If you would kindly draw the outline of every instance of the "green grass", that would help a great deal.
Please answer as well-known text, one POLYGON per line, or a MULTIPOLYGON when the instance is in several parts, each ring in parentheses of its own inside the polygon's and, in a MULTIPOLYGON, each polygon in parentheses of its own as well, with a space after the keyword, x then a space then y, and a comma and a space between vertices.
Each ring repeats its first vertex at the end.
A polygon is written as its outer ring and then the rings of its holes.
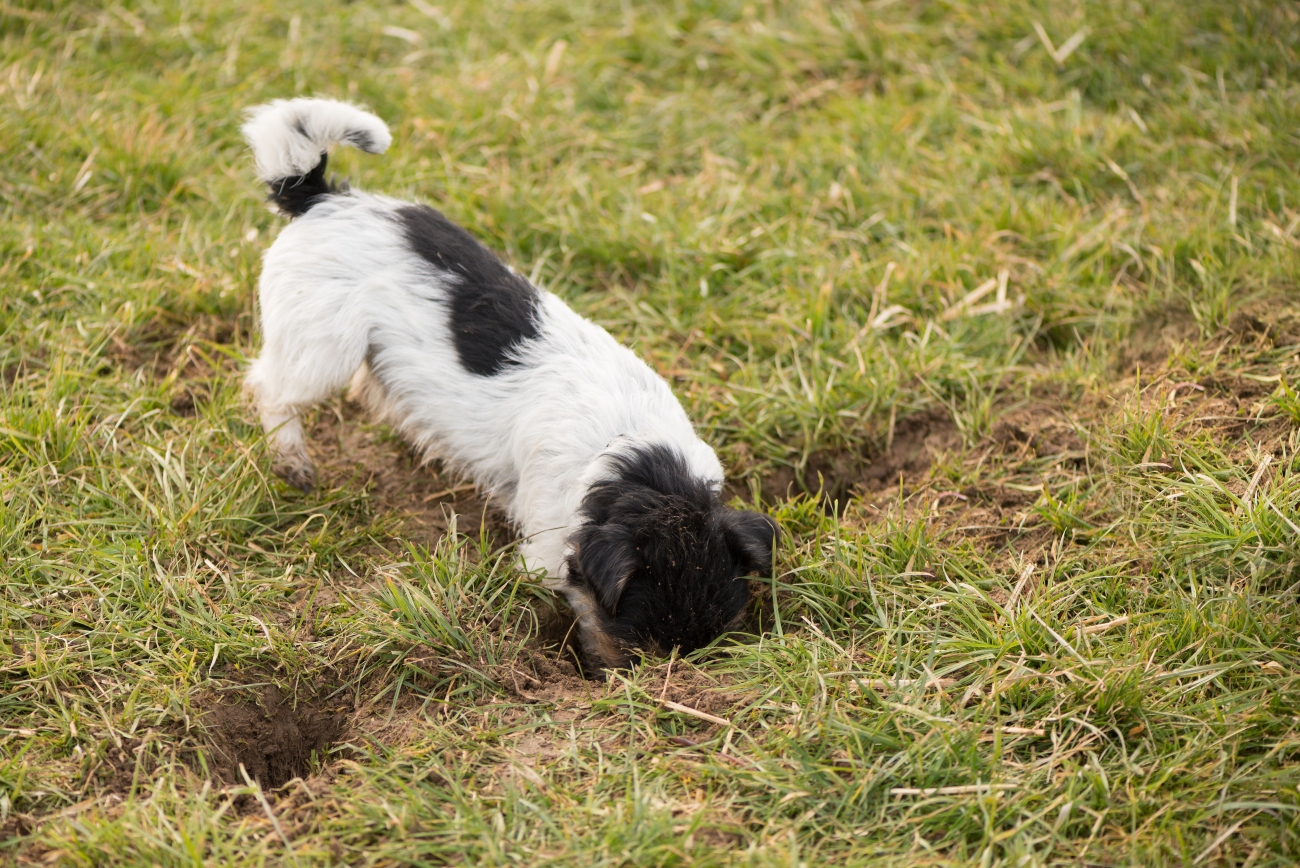
POLYGON ((0 11, 0 858, 21 864, 928 865, 1293 865, 1300 860, 1300 184, 1300 14, 1292 4, 1260 2, 615 2, 93 3, 6 1, 0 11), (777 579, 759 585, 748 629, 692 660, 655 661, 602 682, 581 680, 559 652, 563 606, 514 567, 508 532, 340 400, 313 421, 325 484, 305 496, 275 480, 239 374, 257 347, 255 288, 260 255, 282 222, 266 211, 237 128, 241 109, 275 97, 315 93, 365 102, 393 126, 395 144, 383 158, 341 152, 336 168, 360 187, 430 201, 639 352, 667 377, 728 468, 736 496, 759 497, 785 529, 777 579), (277 745, 288 769, 252 761, 277 745))

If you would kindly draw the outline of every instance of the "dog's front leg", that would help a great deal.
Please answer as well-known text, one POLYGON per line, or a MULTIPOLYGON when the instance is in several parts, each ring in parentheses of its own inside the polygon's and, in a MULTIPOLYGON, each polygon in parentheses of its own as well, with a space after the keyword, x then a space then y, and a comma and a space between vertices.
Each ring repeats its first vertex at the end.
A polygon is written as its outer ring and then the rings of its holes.
POLYGON ((316 472, 307 450, 305 437, 299 413, 295 410, 279 408, 263 405, 259 407, 262 424, 274 451, 273 471, 292 486, 304 491, 310 491, 316 483, 316 472))

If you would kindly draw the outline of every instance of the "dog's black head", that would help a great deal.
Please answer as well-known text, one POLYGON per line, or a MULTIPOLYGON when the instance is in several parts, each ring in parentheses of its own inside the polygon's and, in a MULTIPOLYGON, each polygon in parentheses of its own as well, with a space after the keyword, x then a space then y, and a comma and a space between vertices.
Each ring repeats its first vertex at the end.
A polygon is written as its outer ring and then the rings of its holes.
POLYGON ((685 653, 708 644, 735 625, 750 597, 748 576, 770 574, 777 527, 768 516, 725 508, 706 482, 691 476, 681 455, 666 446, 639 447, 614 459, 614 476, 592 486, 581 508, 586 522, 571 538, 566 593, 578 616, 584 650, 599 666, 627 666, 636 650, 665 655, 674 647, 685 653))

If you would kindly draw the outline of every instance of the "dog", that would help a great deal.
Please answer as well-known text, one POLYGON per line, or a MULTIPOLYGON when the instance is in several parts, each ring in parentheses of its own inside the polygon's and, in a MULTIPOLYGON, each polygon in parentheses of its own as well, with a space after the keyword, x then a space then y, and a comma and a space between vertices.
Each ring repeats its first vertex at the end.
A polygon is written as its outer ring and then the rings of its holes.
POLYGON ((429 206, 351 190, 326 179, 327 151, 337 143, 380 154, 392 143, 384 121, 350 104, 325 99, 280 100, 249 110, 242 128, 274 207, 291 219, 265 254, 259 288, 263 347, 245 379, 273 452, 276 472, 292 485, 309 491, 316 479, 299 416, 350 382, 352 395, 421 453, 472 480, 504 508, 521 534, 520 556, 573 610, 585 663, 600 668, 627 668, 644 654, 689 653, 735 628, 750 598, 748 577, 770 575, 778 528, 762 513, 730 509, 719 501, 724 472, 714 450, 701 440, 666 382, 604 330, 506 266, 468 233, 429 206))

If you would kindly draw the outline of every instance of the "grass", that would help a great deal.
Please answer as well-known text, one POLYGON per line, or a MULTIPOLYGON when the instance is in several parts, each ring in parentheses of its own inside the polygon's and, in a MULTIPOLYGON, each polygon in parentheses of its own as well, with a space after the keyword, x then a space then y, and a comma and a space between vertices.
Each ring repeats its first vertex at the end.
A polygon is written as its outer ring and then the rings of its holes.
POLYGON ((98 3, 7 1, 0 6, 0 553, 0 859, 20 864, 1099 865, 1294 865, 1300 858, 1300 181, 1300 13, 1275 2, 610 2, 98 3), (395 146, 381 159, 342 152, 337 169, 361 187, 430 201, 639 352, 669 380, 730 471, 733 497, 759 500, 786 528, 777 579, 759 585, 748 629, 703 654, 585 681, 563 657, 563 607, 513 567, 510 535, 481 501, 412 458, 340 398, 312 421, 325 484, 305 496, 272 479, 260 432, 240 393, 240 370, 255 351, 258 256, 282 223, 264 209, 237 127, 241 108, 302 92, 364 101, 393 125, 395 146))

